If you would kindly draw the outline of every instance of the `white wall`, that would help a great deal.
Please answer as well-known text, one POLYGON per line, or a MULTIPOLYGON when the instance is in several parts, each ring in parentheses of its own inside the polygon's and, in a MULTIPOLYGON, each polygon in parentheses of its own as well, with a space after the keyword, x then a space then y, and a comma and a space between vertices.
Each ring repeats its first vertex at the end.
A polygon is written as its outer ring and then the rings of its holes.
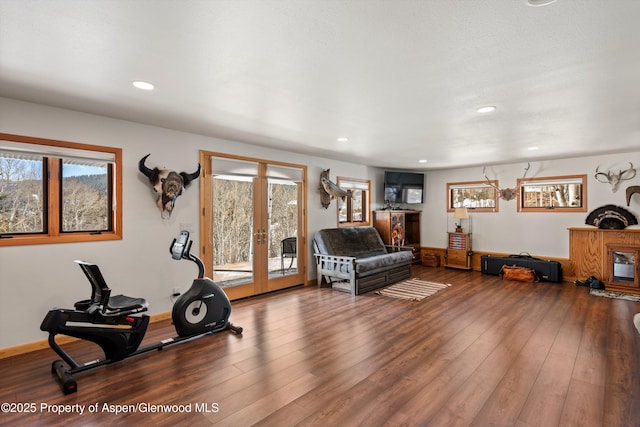
MULTIPOLYGON (((597 165, 603 171, 629 168, 629 161, 640 170, 640 151, 631 153, 615 154, 559 160, 533 161, 526 177, 545 177, 582 174, 587 174, 587 212, 572 213, 554 212, 519 213, 516 208, 516 200, 499 200, 499 211, 494 213, 470 211, 473 249, 480 251, 511 253, 527 252, 533 255, 564 258, 569 258, 569 227, 587 227, 585 220, 590 212, 603 205, 612 204, 627 208, 640 219, 640 197, 634 196, 629 207, 626 206, 625 190, 629 185, 640 185, 640 172, 634 179, 621 183, 619 191, 613 193, 610 186, 596 181, 594 175, 597 165)), ((481 167, 427 172, 426 198, 422 218, 421 241, 422 246, 447 247, 447 231, 454 231, 453 213, 446 213, 447 196, 446 191, 446 182, 484 181, 481 167)), ((500 188, 514 188, 518 178, 522 177, 526 162, 487 167, 487 176, 492 179, 498 179, 500 188)), ((466 229, 466 219, 463 224, 466 229)))
MULTIPOLYGON (((321 207, 317 190, 321 171, 330 167, 332 179, 342 176, 372 180, 372 209, 382 208, 382 169, 261 147, 35 104, 0 98, 0 132, 123 148, 123 240, 116 241, 0 247, 0 349, 47 338, 38 328, 49 307, 72 307, 72 302, 89 297, 89 284, 72 260, 85 259, 99 264, 109 284, 116 293, 144 297, 150 302, 150 314, 168 312, 171 308, 170 293, 174 287, 188 287, 196 272, 192 263, 172 261, 168 253, 168 246, 184 224, 193 225, 195 231, 192 236, 197 241, 199 196, 197 184, 192 185, 178 200, 171 218, 163 222, 153 200, 146 178, 137 171, 137 161, 150 152, 149 164, 190 171, 196 167, 199 149, 308 165, 308 279, 316 278, 310 240, 316 230, 337 226, 336 202, 326 210, 321 207)), ((539 255, 568 257, 568 227, 583 226, 587 213, 516 213, 515 201, 501 201, 498 213, 472 213, 473 248, 479 250, 512 253, 524 251, 539 255)), ((555 161, 533 162, 528 176, 550 176, 588 173, 588 211, 609 203, 626 206, 624 187, 640 184, 640 173, 634 180, 626 182, 618 193, 612 194, 608 186, 592 179, 597 164, 605 169, 627 167, 625 162, 632 161, 637 168, 640 164, 640 152, 555 161)), ((482 167, 427 172, 425 204, 416 208, 422 209, 422 246, 446 247, 446 231, 453 228, 453 219, 446 211, 446 182, 482 180, 482 167)), ((505 187, 512 187, 521 175, 525 163, 490 167, 487 171, 505 187)), ((640 216, 640 200, 636 195, 629 209, 640 216)))
MULTIPOLYGON (((195 183, 179 198, 170 220, 162 220, 154 202, 147 180, 137 169, 137 160, 149 153, 148 165, 166 166, 177 170, 193 171, 197 166, 199 149, 306 165, 308 169, 308 235, 312 236, 318 229, 336 227, 337 217, 335 200, 326 211, 320 204, 318 190, 320 172, 330 167, 332 180, 339 176, 370 179, 379 171, 366 166, 303 155, 177 131, 3 98, 0 98, 0 132, 92 144, 121 147, 123 151, 123 239, 118 241, 54 244, 0 247, 0 349, 43 339, 47 336, 39 329, 40 323, 50 307, 72 307, 73 302, 89 297, 90 288, 80 269, 71 261, 81 259, 97 262, 113 292, 148 299, 150 306, 149 314, 168 312, 171 308, 170 295, 174 287, 187 288, 198 271, 192 263, 172 261, 168 251, 170 243, 184 225, 193 225, 192 237, 197 248, 199 224, 199 189, 195 183)), ((308 239, 308 278, 315 278, 315 267, 312 255, 310 239, 308 239)))

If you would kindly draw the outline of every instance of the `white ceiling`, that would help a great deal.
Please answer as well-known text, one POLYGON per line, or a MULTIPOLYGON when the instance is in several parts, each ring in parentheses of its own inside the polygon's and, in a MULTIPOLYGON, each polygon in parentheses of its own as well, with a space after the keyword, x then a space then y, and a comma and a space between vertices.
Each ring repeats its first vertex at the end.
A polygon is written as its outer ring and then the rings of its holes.
POLYGON ((87 0, 0 0, 0 96, 35 102, 196 133, 386 168, 436 169, 630 151, 640 149, 640 0, 559 0, 545 7, 532 7, 524 0, 87 0), (156 84, 154 92, 135 90, 130 83, 138 79, 156 84), (481 115, 474 110, 483 105, 497 105, 495 113, 481 115), (336 142, 345 135, 350 142, 336 142))

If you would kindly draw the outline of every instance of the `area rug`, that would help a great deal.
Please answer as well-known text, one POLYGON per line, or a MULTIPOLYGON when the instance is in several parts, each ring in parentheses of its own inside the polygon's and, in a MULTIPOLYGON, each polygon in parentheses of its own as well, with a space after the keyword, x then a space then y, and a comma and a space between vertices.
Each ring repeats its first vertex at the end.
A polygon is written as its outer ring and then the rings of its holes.
POLYGON ((590 289, 590 295, 619 299, 629 300, 631 301, 640 302, 640 295, 626 293, 614 291, 605 290, 597 289, 590 289))
POLYGON ((416 279, 407 279, 407 280, 394 284, 386 288, 376 291, 377 294, 389 297, 413 301, 419 301, 436 293, 441 290, 451 286, 451 284, 446 284, 427 281, 416 279))

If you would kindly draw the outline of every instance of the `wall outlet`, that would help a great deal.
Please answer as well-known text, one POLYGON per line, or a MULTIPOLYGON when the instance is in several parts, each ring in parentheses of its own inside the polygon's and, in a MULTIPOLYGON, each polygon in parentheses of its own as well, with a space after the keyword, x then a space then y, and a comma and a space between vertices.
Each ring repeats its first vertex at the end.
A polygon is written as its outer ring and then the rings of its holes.
POLYGON ((185 230, 189 232, 189 233, 193 233, 195 228, 193 223, 180 223, 180 230, 185 230))

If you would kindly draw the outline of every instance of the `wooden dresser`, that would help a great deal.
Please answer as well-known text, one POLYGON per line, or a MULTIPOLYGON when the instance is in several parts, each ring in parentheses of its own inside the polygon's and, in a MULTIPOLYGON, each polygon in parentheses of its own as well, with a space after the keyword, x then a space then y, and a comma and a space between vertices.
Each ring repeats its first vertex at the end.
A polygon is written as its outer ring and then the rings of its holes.
POLYGON ((462 232, 448 232, 448 247, 445 253, 445 267, 464 269, 470 270, 472 268, 471 263, 471 234, 462 232))
POLYGON ((631 293, 640 294, 640 229, 611 230, 591 228, 570 228, 570 258, 571 266, 575 276, 581 280, 594 276, 603 281, 607 289, 631 293))
POLYGON ((397 226, 401 229, 404 235, 404 246, 409 246, 413 248, 413 256, 416 263, 420 262, 420 223, 421 211, 413 210, 375 210, 373 213, 373 225, 378 231, 385 245, 393 245, 393 231, 397 226))

